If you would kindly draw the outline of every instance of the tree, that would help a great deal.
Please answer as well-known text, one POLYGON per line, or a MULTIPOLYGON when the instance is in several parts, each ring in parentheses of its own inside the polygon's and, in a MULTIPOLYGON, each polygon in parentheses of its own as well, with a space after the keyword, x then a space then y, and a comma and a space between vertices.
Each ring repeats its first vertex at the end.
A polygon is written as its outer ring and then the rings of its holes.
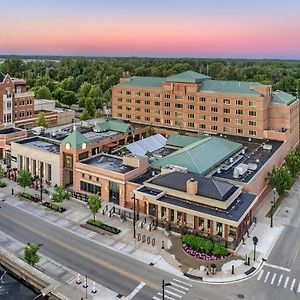
POLYGON ((17 181, 18 185, 20 185, 23 189, 24 187, 24 194, 25 192, 26 187, 30 187, 32 183, 32 180, 31 175, 27 170, 23 169, 21 169, 17 177, 17 181))
POLYGON ((38 252, 43 244, 37 244, 28 242, 24 249, 24 258, 27 262, 29 264, 32 266, 34 266, 39 262, 40 258, 38 252))
POLYGON ((73 91, 65 91, 65 92, 61 100, 62 103, 70 106, 73 104, 75 104, 77 102, 76 95, 73 91))
POLYGON ((61 186, 57 186, 55 189, 54 193, 52 194, 51 199, 52 201, 58 203, 62 203, 66 198, 67 200, 68 194, 68 192, 61 186))
POLYGON ((2 182, 2 178, 5 176, 5 172, 3 168, 0 166, 0 187, 5 187, 6 185, 6 183, 4 182, 2 182))
POLYGON ((36 124, 37 126, 41 126, 45 128, 48 128, 48 121, 46 119, 45 114, 42 110, 41 112, 39 112, 36 124))
POLYGON ((90 117, 87 111, 85 109, 81 115, 80 120, 85 121, 89 119, 90 117))
POLYGON ((96 109, 96 107, 94 101, 91 97, 88 97, 85 102, 85 109, 88 113, 90 117, 94 117, 96 109))
POLYGON ((151 124, 150 126, 148 126, 147 132, 147 136, 150 136, 155 135, 155 130, 151 124))
POLYGON ((39 99, 52 99, 52 96, 50 91, 48 87, 44 86, 42 86, 38 88, 36 92, 36 98, 39 99))
POLYGON ((297 153, 296 151, 292 151, 286 156, 285 160, 285 164, 286 166, 290 172, 292 177, 295 178, 295 177, 298 173, 300 170, 300 158, 297 153))
POLYGON ((276 190, 279 196, 283 195, 286 191, 290 189, 293 183, 293 179, 290 172, 286 166, 283 166, 279 168, 278 168, 274 166, 273 167, 272 171, 268 173, 267 177, 268 185, 272 187, 272 188, 276 188, 276 190))
POLYGON ((94 220, 95 222, 95 216, 98 212, 102 205, 102 201, 99 195, 97 194, 90 194, 88 198, 88 202, 89 208, 93 214, 94 220))

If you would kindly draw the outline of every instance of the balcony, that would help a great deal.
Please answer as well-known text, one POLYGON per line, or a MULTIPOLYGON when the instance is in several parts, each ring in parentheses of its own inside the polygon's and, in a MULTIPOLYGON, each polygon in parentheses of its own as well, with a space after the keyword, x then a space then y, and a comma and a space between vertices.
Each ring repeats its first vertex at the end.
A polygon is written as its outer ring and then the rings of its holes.
POLYGON ((28 97, 33 98, 34 96, 34 92, 25 92, 21 93, 15 93, 15 99, 20 98, 28 97))

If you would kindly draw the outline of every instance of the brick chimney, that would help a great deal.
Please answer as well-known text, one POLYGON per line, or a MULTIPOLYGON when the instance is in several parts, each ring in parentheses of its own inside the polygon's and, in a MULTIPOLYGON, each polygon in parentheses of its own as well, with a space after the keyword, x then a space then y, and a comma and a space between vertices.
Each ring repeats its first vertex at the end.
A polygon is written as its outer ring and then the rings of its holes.
POLYGON ((186 187, 187 193, 192 195, 196 195, 198 191, 198 181, 195 181, 194 178, 190 178, 186 183, 186 187))

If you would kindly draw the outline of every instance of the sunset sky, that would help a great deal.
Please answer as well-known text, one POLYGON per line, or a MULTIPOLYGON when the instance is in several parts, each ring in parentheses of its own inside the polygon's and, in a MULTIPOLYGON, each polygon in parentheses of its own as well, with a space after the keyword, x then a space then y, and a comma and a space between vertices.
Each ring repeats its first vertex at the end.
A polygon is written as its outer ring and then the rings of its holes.
POLYGON ((274 0, 253 0, 249 1, 235 0, 153 0, 149 1, 137 0, 110 0, 20 0, 8 1, 0 0, 0 54, 79 55, 104 56, 143 56, 166 57, 220 57, 275 58, 295 58, 300 59, 300 0, 295 0, 278 1, 274 0))

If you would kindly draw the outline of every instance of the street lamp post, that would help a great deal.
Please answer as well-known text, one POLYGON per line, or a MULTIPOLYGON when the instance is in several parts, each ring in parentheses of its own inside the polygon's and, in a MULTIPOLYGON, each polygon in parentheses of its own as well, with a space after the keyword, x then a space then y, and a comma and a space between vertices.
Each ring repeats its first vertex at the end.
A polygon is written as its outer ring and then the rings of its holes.
POLYGON ((136 200, 135 193, 133 197, 134 203, 134 209, 133 224, 133 238, 136 239, 136 200))
POLYGON ((42 168, 40 168, 40 201, 42 204, 42 180, 43 172, 42 168))
POLYGON ((171 283, 165 283, 163 279, 162 281, 162 300, 165 300, 164 289, 165 287, 170 286, 171 286, 171 283))
POLYGON ((255 261, 256 257, 255 258, 256 254, 256 248, 258 241, 258 239, 255 235, 252 240, 253 240, 254 250, 254 256, 253 260, 255 261))
POLYGON ((271 201, 271 222, 270 227, 273 227, 273 218, 274 208, 275 202, 276 188, 273 188, 273 201, 271 201))

